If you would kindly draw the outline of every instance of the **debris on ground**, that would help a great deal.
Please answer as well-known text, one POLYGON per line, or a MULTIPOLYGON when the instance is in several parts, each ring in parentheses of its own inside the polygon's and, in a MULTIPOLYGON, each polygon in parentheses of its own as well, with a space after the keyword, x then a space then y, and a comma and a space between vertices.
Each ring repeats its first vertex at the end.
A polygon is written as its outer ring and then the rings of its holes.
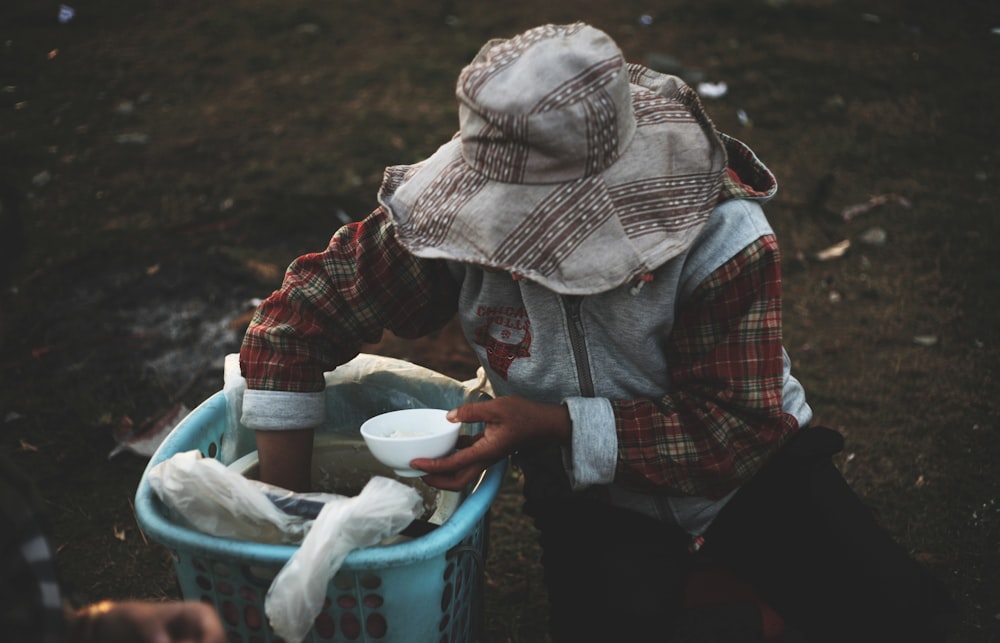
POLYGON ((908 208, 912 205, 909 199, 897 194, 890 193, 872 196, 868 201, 850 206, 845 208, 841 211, 841 217, 843 221, 847 222, 858 216, 866 213, 879 206, 889 203, 895 203, 903 207, 908 208))
POLYGON ((820 261, 827 261, 842 257, 851 246, 850 240, 845 239, 816 253, 815 258, 820 261))
POLYGON ((177 403, 152 423, 135 431, 132 430, 132 421, 126 417, 113 432, 117 445, 108 453, 108 460, 120 454, 127 451, 139 456, 150 457, 170 433, 189 413, 190 409, 182 403, 177 403))
POLYGON ((714 99, 724 97, 728 91, 727 83, 723 82, 714 83, 710 82, 703 82, 698 84, 697 89, 698 94, 705 98, 714 99))
POLYGON ((875 226, 864 231, 858 238, 860 242, 866 245, 877 247, 882 246, 887 242, 888 236, 887 232, 881 227, 875 226))

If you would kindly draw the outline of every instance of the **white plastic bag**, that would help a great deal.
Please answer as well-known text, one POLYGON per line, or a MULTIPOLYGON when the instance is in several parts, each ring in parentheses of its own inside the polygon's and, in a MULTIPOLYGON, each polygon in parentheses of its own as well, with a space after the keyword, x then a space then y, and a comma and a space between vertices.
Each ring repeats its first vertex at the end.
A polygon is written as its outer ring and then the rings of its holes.
MULTIPOLYGON (((308 516, 287 513, 278 507, 274 500, 290 493, 286 490, 248 479, 215 460, 205 457, 195 450, 178 453, 154 466, 149 473, 149 483, 153 491, 165 505, 171 508, 188 527, 209 535, 274 544, 294 544, 302 541, 313 522, 308 516)), ((333 494, 302 494, 320 503, 346 498, 333 494)))
POLYGON ((275 633, 287 641, 297 643, 303 640, 322 608, 329 582, 353 549, 374 545, 406 528, 423 510, 422 498, 414 488, 391 479, 377 476, 371 479, 358 496, 328 503, 323 507, 304 541, 274 579, 265 599, 265 611, 275 633))
POLYGON ((232 462, 256 448, 255 443, 254 432, 242 426, 240 420, 244 394, 247 387, 245 378, 241 374, 238 354, 227 354, 224 360, 223 380, 224 384, 222 391, 226 401, 226 424, 220 447, 221 451, 219 459, 226 463, 232 462))

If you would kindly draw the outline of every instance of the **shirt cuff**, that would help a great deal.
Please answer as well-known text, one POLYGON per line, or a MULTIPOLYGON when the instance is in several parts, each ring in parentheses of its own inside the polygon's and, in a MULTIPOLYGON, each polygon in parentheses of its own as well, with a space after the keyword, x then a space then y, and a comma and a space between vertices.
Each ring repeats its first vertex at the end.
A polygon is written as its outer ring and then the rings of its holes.
POLYGON ((325 392, 292 392, 249 389, 244 392, 241 423, 248 428, 255 430, 291 430, 319 427, 325 420, 325 392))
POLYGON ((563 462, 573 490, 581 490, 593 485, 613 483, 617 461, 617 438, 615 418, 610 401, 604 398, 594 398, 572 397, 562 401, 567 405, 572 423, 571 446, 562 448, 563 462))

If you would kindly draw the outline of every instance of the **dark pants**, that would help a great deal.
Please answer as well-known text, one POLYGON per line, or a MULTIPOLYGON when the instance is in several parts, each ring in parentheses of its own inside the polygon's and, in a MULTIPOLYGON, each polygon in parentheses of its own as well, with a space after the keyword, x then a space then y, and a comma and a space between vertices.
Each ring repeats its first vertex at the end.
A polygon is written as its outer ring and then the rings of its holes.
MULTIPOLYGON (((764 470, 735 495, 705 535, 704 546, 699 554, 751 584, 763 599, 809 642, 944 641, 955 610, 943 587, 905 553, 874 520, 870 512, 847 485, 829 457, 843 445, 838 433, 817 427, 799 432, 764 470)), ((545 580, 550 600, 550 631, 554 641, 653 641, 692 640, 691 611, 682 609, 685 579, 694 561, 688 550, 689 539, 679 528, 576 496, 571 500, 528 501, 526 508, 540 530, 545 580)), ((755 640, 751 623, 743 634, 714 635, 717 641, 755 640)))

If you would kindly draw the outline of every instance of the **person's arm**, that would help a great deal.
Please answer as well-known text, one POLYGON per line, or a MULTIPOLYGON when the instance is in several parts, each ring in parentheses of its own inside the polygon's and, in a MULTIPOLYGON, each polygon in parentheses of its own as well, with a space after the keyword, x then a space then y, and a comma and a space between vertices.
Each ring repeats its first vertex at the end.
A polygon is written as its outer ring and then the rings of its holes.
POLYGON ((758 239, 704 280, 681 306, 668 345, 672 390, 658 399, 612 400, 618 444, 615 480, 642 489, 718 498, 749 479, 798 427, 796 419, 782 410, 783 369, 780 261, 776 240, 770 235, 758 239))
POLYGON ((244 393, 243 424, 256 431, 262 481, 300 491, 307 485, 313 430, 322 422, 324 411, 324 373, 354 358, 363 343, 376 343, 387 329, 402 337, 418 337, 441 327, 455 314, 458 288, 443 262, 415 258, 397 241, 391 221, 381 208, 362 221, 345 226, 336 232, 325 251, 301 256, 289 267, 281 288, 261 304, 252 320, 241 347, 240 364, 249 389, 244 393))
POLYGON ((295 492, 306 492, 311 491, 312 450, 314 438, 314 429, 310 427, 301 429, 255 430, 255 438, 258 454, 258 478, 263 482, 295 492))

